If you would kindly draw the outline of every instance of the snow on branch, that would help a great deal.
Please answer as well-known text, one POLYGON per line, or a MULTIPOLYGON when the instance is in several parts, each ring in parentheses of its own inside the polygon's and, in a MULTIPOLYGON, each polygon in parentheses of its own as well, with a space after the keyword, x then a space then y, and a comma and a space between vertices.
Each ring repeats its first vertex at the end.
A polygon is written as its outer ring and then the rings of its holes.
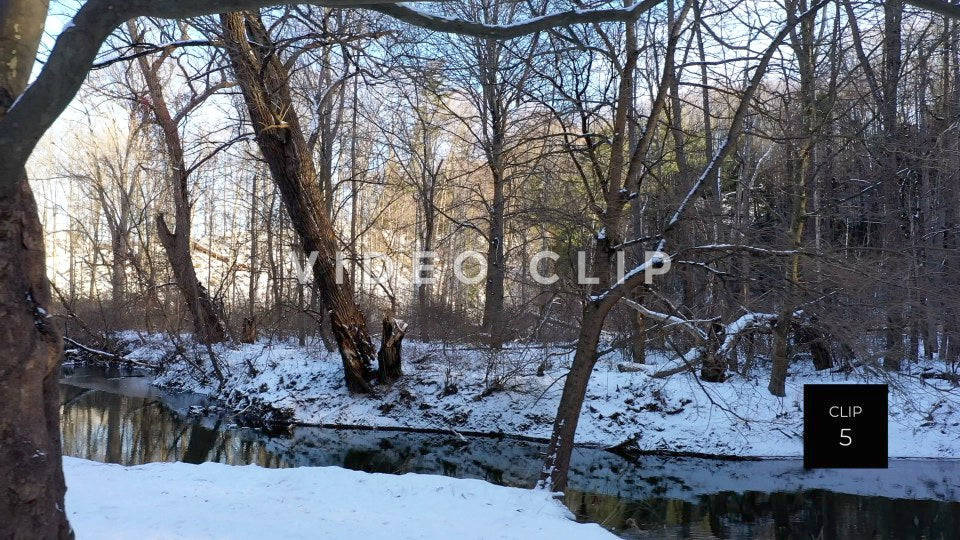
MULTIPOLYGON (((678 365, 667 367, 653 374, 653 377, 660 378, 668 377, 681 372, 693 369, 703 358, 710 346, 708 342, 713 336, 697 326, 697 322, 707 322, 714 325, 717 321, 695 321, 650 310, 641 304, 628 298, 620 299, 644 316, 668 325, 678 326, 694 336, 698 344, 686 353, 679 356, 673 363, 678 365)), ((730 353, 740 335, 751 331, 772 329, 778 318, 776 314, 755 312, 749 312, 730 323, 722 327, 722 331, 716 331, 716 337, 722 337, 723 341, 716 348, 717 357, 723 357, 730 353)))
MULTIPOLYGON (((777 315, 769 313, 749 312, 723 327, 722 335, 724 336, 724 342, 719 346, 718 354, 724 354, 728 352, 739 335, 752 330, 769 328, 777 322, 777 315)), ((644 316, 665 324, 678 326, 690 333, 701 342, 708 340, 708 334, 697 326, 697 321, 688 320, 683 318, 654 311, 629 298, 622 298, 623 302, 640 313, 644 316)))
POLYGON ((722 356, 729 352, 738 336, 743 333, 749 330, 772 327, 777 322, 777 315, 768 313, 759 313, 751 312, 746 314, 724 327, 724 340, 717 354, 722 356))
POLYGON ((737 244, 708 244, 710 245, 695 246, 687 249, 690 251, 740 251, 760 255, 785 256, 789 256, 804 253, 799 250, 778 250, 753 246, 737 244))
POLYGON ((679 317, 658 312, 649 309, 637 302, 628 298, 623 298, 622 301, 646 317, 650 318, 665 324, 675 325, 679 326, 694 335, 694 337, 701 341, 707 340, 707 333, 697 327, 693 322, 679 317))
POLYGON ((151 368, 155 367, 152 365, 108 352, 90 347, 68 337, 64 336, 63 338, 64 342, 72 345, 87 353, 107 360, 131 364, 143 367, 151 368))

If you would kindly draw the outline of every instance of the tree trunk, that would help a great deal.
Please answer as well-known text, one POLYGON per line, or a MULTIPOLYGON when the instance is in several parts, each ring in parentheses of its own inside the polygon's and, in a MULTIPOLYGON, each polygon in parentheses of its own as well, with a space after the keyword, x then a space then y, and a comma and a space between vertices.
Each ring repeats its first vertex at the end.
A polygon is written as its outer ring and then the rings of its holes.
POLYGON ((719 352, 724 338, 725 327, 718 322, 713 322, 710 326, 706 343, 704 345, 703 358, 701 370, 701 380, 708 382, 723 382, 726 378, 727 361, 719 352))
MULTIPOLYGON (((74 538, 65 513, 59 417, 60 396, 57 382, 62 351, 61 330, 48 314, 51 304, 49 283, 46 277, 44 238, 35 201, 23 168, 0 173, 0 201, 0 302, 0 429, 0 538, 74 538)), ((35 59, 47 14, 48 2, 31 0, 8 0, 0 3, 0 64, 6 69, 0 69, 0 120, 24 89, 35 59)), ((0 152, 15 151, 4 147, 0 152)))
POLYGON ((482 328, 489 334, 491 346, 499 347, 504 340, 503 326, 505 263, 504 257, 505 207, 505 134, 507 123, 507 112, 502 93, 499 69, 499 62, 502 43, 492 39, 484 39, 479 47, 485 52, 479 60, 479 67, 483 97, 487 111, 483 121, 486 135, 484 145, 493 184, 493 194, 489 210, 489 229, 487 235, 487 244, 485 294, 482 328))
POLYGON ((110 318, 114 321, 121 320, 117 315, 123 311, 126 293, 126 261, 128 249, 125 234, 127 233, 118 227, 111 230, 111 243, 112 257, 111 280, 111 307, 113 311, 110 318))
MULTIPOLYGON (((488 233, 487 270, 485 285, 485 298, 482 327, 490 336, 491 345, 498 348, 503 341, 504 282, 505 278, 504 241, 504 182, 502 173, 498 166, 490 165, 494 169, 493 178, 493 200, 489 216, 490 222, 490 228, 488 233)), ((497 162, 502 158, 498 157, 497 162)))
POLYGON ((254 343, 257 337, 256 322, 256 304, 258 273, 257 269, 258 259, 258 235, 257 222, 259 218, 257 210, 258 206, 258 174, 254 174, 252 179, 251 192, 251 204, 249 218, 250 247, 249 252, 249 276, 247 296, 247 315, 243 320, 241 335, 241 341, 245 343, 254 343))
POLYGON ((582 407, 590 377, 597 360, 597 347, 606 316, 609 310, 608 303, 590 302, 584 305, 581 327, 573 362, 566 378, 545 460, 538 487, 555 491, 565 490, 570 461, 575 441, 575 435, 582 407))
MULTIPOLYGON (((817 114, 814 83, 815 68, 814 19, 808 18, 799 24, 800 34, 791 31, 793 49, 798 57, 800 76, 800 98, 802 110, 798 135, 800 146, 796 153, 795 164, 791 173, 789 190, 791 213, 788 233, 790 247, 797 252, 790 255, 785 275, 787 287, 774 331, 771 376, 768 389, 774 396, 785 396, 785 382, 789 363, 787 342, 793 321, 794 305, 799 301, 800 287, 800 258, 799 251, 802 247, 807 213, 807 189, 813 173, 813 151, 815 143, 813 136, 815 118, 817 114)), ((806 0, 801 0, 788 7, 787 17, 791 24, 796 24, 796 11, 807 11, 806 0)))
MULTIPOLYGON (((159 238, 169 261, 175 280, 194 321, 196 337, 201 343, 209 344, 227 341, 228 333, 218 307, 197 278, 191 251, 191 211, 189 197, 189 172, 184 157, 184 149, 177 125, 168 108, 157 72, 159 65, 150 63, 146 56, 140 56, 137 60, 142 75, 146 84, 155 121, 161 129, 167 153, 170 183, 175 210, 175 231, 171 232, 162 213, 157 215, 156 220, 159 238)), ((141 38, 135 22, 131 20, 126 25, 134 42, 141 38)), ((212 360, 215 370, 219 370, 216 361, 212 360)))
POLYGON ((773 349, 771 353, 772 362, 771 377, 768 385, 768 389, 772 395, 781 397, 785 396, 785 384, 789 363, 788 339, 790 324, 790 315, 781 312, 774 330, 773 349))
MULTIPOLYGON (((646 322, 643 314, 638 311, 633 314, 631 321, 632 330, 631 343, 631 358, 635 363, 644 364, 646 359, 646 322)), ((642 297, 635 300, 642 304, 642 297)))
POLYGON ((814 326, 807 326, 800 323, 796 323, 793 328, 797 344, 809 347, 815 369, 819 371, 831 368, 834 364, 828 343, 828 337, 825 332, 814 326))
POLYGON ((156 217, 158 236, 170 263, 174 278, 187 306, 193 317, 197 340, 205 344, 219 343, 227 340, 226 329, 219 316, 217 307, 205 288, 198 280, 190 252, 189 235, 184 233, 182 224, 178 224, 176 232, 171 232, 163 215, 159 213, 156 217))
POLYGON ((391 314, 384 316, 382 324, 382 343, 378 354, 379 370, 379 379, 381 383, 390 383, 400 378, 402 374, 401 365, 401 346, 405 331, 405 325, 396 321, 391 314))
POLYGON ((241 342, 251 344, 256 342, 257 337, 256 320, 250 317, 244 317, 242 322, 241 337, 241 342))
MULTIPOLYGON (((417 320, 420 330, 420 339, 424 342, 430 342, 429 329, 432 322, 430 297, 431 285, 427 283, 419 283, 417 286, 417 320)), ((433 244, 433 220, 432 215, 427 214, 425 218, 422 246, 423 252, 431 252, 433 244)), ((422 257, 420 261, 421 266, 433 265, 434 261, 428 257, 422 257)), ((427 275, 422 276, 423 280, 434 279, 436 272, 431 270, 427 275)), ((432 207, 432 201, 428 204, 432 207)), ((426 210, 426 204, 423 209, 426 210)))
MULTIPOLYGON (((584 303, 579 336, 573 362, 567 375, 538 487, 559 491, 565 490, 571 455, 575 441, 575 433, 590 377, 597 360, 597 348, 606 317, 616 301, 590 299, 584 303)), ((624 184, 637 184, 629 171, 624 175, 625 148, 629 142, 628 121, 633 102, 634 71, 638 54, 634 25, 629 23, 626 30, 627 56, 620 77, 611 143, 611 154, 603 197, 607 207, 600 217, 604 233, 596 238, 590 275, 599 277, 597 290, 604 290, 611 285, 612 259, 616 253, 612 247, 620 243, 619 235, 626 202, 624 184)), ((648 120, 648 127, 656 121, 663 107, 670 73, 666 71, 648 120)), ((633 157, 644 152, 651 139, 648 133, 633 151, 633 157)), ((666 56, 665 62, 673 62, 672 46, 666 56)))
POLYGON ((45 273, 43 234, 32 193, 23 174, 17 192, 0 196, 0 250, 4 255, 0 260, 0 310, 3 322, 0 326, 0 473, 0 537, 23 538, 73 538, 64 509, 65 484, 63 479, 59 425, 59 390, 57 384, 62 347, 61 333, 55 320, 47 315, 51 305, 49 285, 45 273))
MULTIPOLYGON (((900 73, 902 64, 902 46, 901 25, 904 6, 902 0, 891 0, 884 3, 884 61, 881 111, 885 133, 885 151, 882 158, 885 175, 881 187, 882 229, 882 253, 900 236, 899 223, 900 202, 898 173, 900 162, 898 154, 899 138, 898 118, 900 73)), ((888 304, 881 307, 886 310, 885 340, 886 349, 883 355, 883 368, 899 372, 903 353, 902 336, 902 317, 901 308, 889 286, 881 284, 882 290, 878 296, 888 304)), ((890 276, 895 269, 889 268, 885 272, 890 276)))
POLYGON ((904 354, 903 341, 903 330, 902 321, 896 308, 890 308, 888 312, 885 334, 885 350, 883 358, 883 368, 890 371, 900 371, 902 360, 904 354))
POLYGON ((288 80, 288 71, 276 54, 275 47, 258 14, 234 12, 220 15, 224 36, 235 75, 244 97, 260 150, 268 163, 273 179, 281 194, 290 219, 301 240, 301 246, 305 253, 318 253, 313 266, 314 277, 320 289, 323 306, 330 310, 334 337, 342 357, 347 387, 353 392, 371 392, 372 366, 375 353, 368 332, 365 318, 353 298, 351 285, 337 281, 337 240, 335 231, 326 210, 325 200, 298 117, 293 107, 288 80))

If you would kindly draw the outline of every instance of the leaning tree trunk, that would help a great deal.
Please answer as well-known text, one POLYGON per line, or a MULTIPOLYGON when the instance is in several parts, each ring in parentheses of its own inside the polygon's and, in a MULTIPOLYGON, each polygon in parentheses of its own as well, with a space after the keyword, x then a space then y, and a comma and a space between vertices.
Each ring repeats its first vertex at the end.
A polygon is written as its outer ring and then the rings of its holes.
MULTIPOLYGON (((367 329, 366 319, 354 300, 351 286, 337 269, 337 236, 325 208, 325 200, 299 119, 294 109, 289 83, 289 71, 277 55, 277 50, 259 16, 249 12, 236 12, 220 15, 223 34, 236 78, 244 97, 260 150, 268 164, 273 178, 281 194, 290 219, 301 240, 301 246, 305 253, 317 253, 313 267, 314 277, 320 289, 323 303, 330 311, 334 336, 342 358, 347 386, 351 391, 370 392, 374 373, 371 366, 376 354, 367 329)), ((392 358, 400 359, 400 340, 388 342, 397 349, 386 354, 392 358)))
MULTIPOLYGON (((597 347, 605 319, 609 311, 628 289, 639 285, 639 273, 629 278, 616 291, 612 288, 590 297, 584 305, 581 327, 573 362, 566 379, 538 487, 560 491, 565 488, 576 428, 592 370, 597 360, 597 347)), ((711 160, 701 179, 713 177, 729 154, 741 132, 745 116, 768 65, 775 52, 793 25, 789 24, 775 38, 764 54, 731 120, 727 139, 711 160)), ((622 140, 629 94, 632 90, 630 81, 634 64, 628 62, 621 76, 621 85, 617 116, 614 141, 622 140)), ((698 193, 703 183, 697 182, 662 231, 663 237, 657 246, 660 251, 664 248, 667 236, 681 219, 689 201, 698 193)), ((662 108, 669 76, 665 76, 658 90, 658 95, 651 109, 648 125, 656 121, 662 108)), ((671 62, 685 11, 674 23, 664 62, 671 62)), ((608 210, 603 219, 619 224, 610 214, 612 194, 617 191, 613 181, 616 177, 611 174, 607 195, 608 210)), ((631 158, 627 176, 629 180, 635 173, 639 159, 631 158)), ((611 157, 611 173, 621 168, 616 157, 620 152, 614 151, 611 157)), ((594 267, 603 255, 603 244, 597 241, 594 267)), ((640 144, 632 155, 637 158, 645 155, 646 144, 640 144)), ((627 25, 627 43, 633 43, 632 27, 627 25)), ((812 17, 816 10, 805 12, 804 17, 812 17)), ((608 232, 616 229, 607 226, 608 232)))
MULTIPOLYGON (((67 519, 64 504, 65 485, 62 468, 59 414, 60 397, 57 381, 62 348, 61 330, 48 313, 51 303, 49 282, 46 277, 44 239, 35 201, 23 169, 0 169, 0 197, 0 363, 0 538, 73 538, 67 519)), ((34 0, 7 0, 0 3, 0 71, 0 120, 24 89, 33 66, 47 13, 47 2, 34 0)), ((0 151, 8 156, 17 149, 2 147, 0 151)))
MULTIPOLYGON (((565 489, 578 421, 591 375, 597 360, 597 348, 607 315, 617 300, 609 298, 601 299, 590 297, 583 306, 580 332, 573 361, 565 382, 538 487, 561 491, 565 489)), ((634 70, 638 55, 635 32, 632 25, 627 25, 626 36, 628 47, 627 59, 620 78, 611 149, 611 154, 604 193, 606 209, 600 216, 604 234, 596 237, 590 275, 598 277, 597 291, 605 291, 613 282, 612 264, 617 245, 623 242, 619 234, 627 200, 623 193, 624 180, 631 181, 631 172, 624 173, 626 145, 628 138, 628 118, 632 103, 634 70)), ((650 115, 651 122, 656 120, 662 107, 662 96, 650 115)), ((632 151, 643 152, 642 147, 648 144, 649 138, 632 151)), ((672 61, 672 53, 667 52, 668 61, 672 61)))
MULTIPOLYGON (((159 63, 149 63, 147 56, 139 56, 137 62, 147 87, 154 118, 162 133, 170 170, 169 175, 175 210, 175 231, 171 232, 163 215, 159 214, 156 218, 158 234, 174 275, 175 280, 194 321, 196 338, 202 343, 209 344, 227 341, 228 333, 219 308, 197 278, 190 247, 191 229, 191 213, 188 184, 190 171, 186 165, 182 140, 176 122, 171 114, 164 96, 158 74, 159 63)), ((133 41, 139 41, 140 37, 135 21, 129 20, 127 26, 133 41)), ((213 368, 219 371, 215 361, 213 368)))
POLYGON ((175 232, 171 232, 162 213, 156 217, 158 236, 170 263, 174 278, 187 306, 193 317, 196 337, 202 343, 209 344, 227 341, 226 328, 219 314, 219 310, 207 291, 197 278, 190 251, 190 237, 182 223, 178 224, 175 232))
POLYGON ((581 327, 573 362, 567 374, 543 468, 538 484, 539 488, 561 491, 565 489, 577 426, 590 378, 597 360, 597 348, 606 316, 610 308, 610 302, 589 302, 584 305, 581 327))

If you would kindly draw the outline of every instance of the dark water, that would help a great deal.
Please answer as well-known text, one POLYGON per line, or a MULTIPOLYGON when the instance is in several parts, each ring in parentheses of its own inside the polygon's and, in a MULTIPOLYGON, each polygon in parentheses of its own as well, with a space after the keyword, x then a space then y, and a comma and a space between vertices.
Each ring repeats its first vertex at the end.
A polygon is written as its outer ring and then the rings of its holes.
MULTIPOLYGON (((823 539, 960 539, 960 461, 892 462, 890 471, 858 472, 830 471, 819 476, 804 472, 799 461, 730 462, 696 459, 645 457, 633 462, 601 450, 577 449, 574 458, 565 503, 580 519, 597 522, 621 535, 634 538, 823 539)), ((541 466, 543 445, 507 439, 463 438, 453 435, 299 427, 287 434, 270 434, 235 426, 230 417, 200 412, 205 402, 201 396, 166 393, 150 386, 148 379, 123 370, 65 366, 61 387, 64 454, 100 461, 130 465, 159 461, 214 462, 282 467, 335 465, 357 470, 393 473, 415 472, 482 479, 502 485, 532 487, 541 466)))

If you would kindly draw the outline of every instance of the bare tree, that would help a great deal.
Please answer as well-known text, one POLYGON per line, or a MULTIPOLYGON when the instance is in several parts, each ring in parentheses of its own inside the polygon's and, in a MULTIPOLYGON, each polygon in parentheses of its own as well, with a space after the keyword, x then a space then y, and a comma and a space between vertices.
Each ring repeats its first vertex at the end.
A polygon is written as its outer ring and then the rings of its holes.
MULTIPOLYGON (((611 279, 611 260, 613 253, 604 237, 597 239, 593 265, 594 275, 600 276, 600 288, 592 292, 584 303, 581 327, 572 366, 566 378, 540 482, 540 486, 561 491, 565 486, 580 413, 589 380, 597 359, 597 348, 606 316, 618 301, 644 281, 646 268, 657 265, 659 259, 653 258, 640 264, 618 280, 611 279)), ((745 118, 773 55, 798 22, 814 15, 826 2, 822 1, 789 22, 774 36, 770 45, 763 53, 738 104, 725 140, 661 229, 656 250, 663 252, 669 234, 674 231, 694 199, 709 179, 713 177, 729 154, 741 132, 745 118)), ((619 72, 620 82, 616 115, 621 121, 615 123, 613 142, 626 135, 626 107, 630 105, 629 94, 633 70, 629 64, 619 72)), ((618 198, 607 197, 607 203, 622 207, 620 187, 612 183, 620 178, 622 165, 611 158, 618 170, 611 165, 611 173, 607 192, 618 198)), ((630 159, 625 178, 639 174, 645 147, 639 144, 630 159)), ((671 70, 665 70, 654 104, 664 102, 669 91, 671 70)), ((679 34, 683 16, 679 16, 670 31, 675 40, 679 34)), ((620 229, 619 215, 616 222, 608 215, 604 223, 612 230, 620 229)), ((624 150, 613 148, 614 156, 624 150)))
MULTIPOLYGON (((337 282, 337 255, 339 248, 335 231, 326 208, 326 200, 318 184, 318 177, 290 94, 288 69, 276 54, 276 47, 257 13, 236 13, 221 15, 221 22, 233 69, 243 93, 260 149, 268 163, 275 182, 283 196, 285 207, 300 237, 305 254, 317 253, 314 265, 314 275, 323 297, 323 304, 330 309, 334 334, 343 362, 347 386, 354 392, 369 392, 375 351, 367 330, 365 317, 353 299, 352 285, 337 282)), ((391 380, 386 374, 399 370, 381 365, 381 378, 391 380)), ((399 354, 386 357, 399 360, 399 354)))
MULTIPOLYGON (((226 82, 218 82, 193 95, 180 111, 171 112, 163 92, 160 75, 166 54, 151 62, 147 55, 141 55, 136 60, 147 89, 148 104, 153 113, 154 120, 161 130, 168 163, 168 178, 174 206, 174 231, 170 230, 165 215, 161 212, 156 215, 157 232, 185 303, 193 317, 197 338, 200 342, 208 344, 222 342, 228 340, 228 332, 219 308, 207 289, 200 282, 197 276, 191 251, 191 240, 192 206, 190 194, 190 174, 210 156, 201 158, 197 164, 187 165, 184 148, 180 133, 179 122, 208 97, 231 84, 226 82)), ((126 23, 131 40, 135 43, 142 39, 142 33, 133 19, 126 23)), ((214 368, 219 374, 219 367, 213 359, 214 368)))

